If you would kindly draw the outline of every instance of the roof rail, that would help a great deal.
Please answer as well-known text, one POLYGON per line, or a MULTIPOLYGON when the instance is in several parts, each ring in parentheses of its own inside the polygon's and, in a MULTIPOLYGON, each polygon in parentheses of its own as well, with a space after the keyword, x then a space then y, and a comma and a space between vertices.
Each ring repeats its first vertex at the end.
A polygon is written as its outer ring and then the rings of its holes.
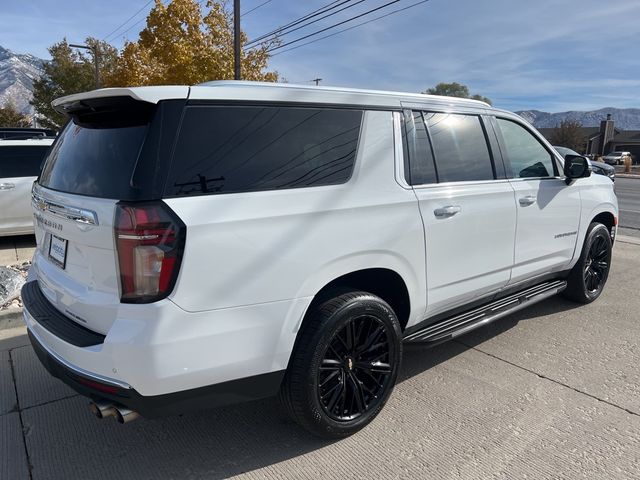
POLYGON ((36 128, 6 127, 0 127, 0 139, 9 140, 55 137, 57 133, 54 129, 36 128))

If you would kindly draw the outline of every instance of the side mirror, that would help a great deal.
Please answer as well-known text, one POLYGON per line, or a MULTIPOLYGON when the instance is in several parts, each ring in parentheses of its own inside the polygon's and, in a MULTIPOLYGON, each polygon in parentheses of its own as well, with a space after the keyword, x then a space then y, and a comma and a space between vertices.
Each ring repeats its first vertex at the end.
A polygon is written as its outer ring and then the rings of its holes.
POLYGON ((569 185, 574 179, 588 177, 591 175, 591 168, 588 161, 585 157, 576 155, 566 155, 564 165, 564 173, 567 185, 569 185))

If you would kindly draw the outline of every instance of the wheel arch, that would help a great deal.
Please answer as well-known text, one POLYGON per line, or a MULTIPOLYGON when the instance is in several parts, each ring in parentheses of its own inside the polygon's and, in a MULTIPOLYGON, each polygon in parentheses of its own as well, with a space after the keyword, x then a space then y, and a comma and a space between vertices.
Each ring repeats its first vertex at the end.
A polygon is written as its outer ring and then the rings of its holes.
POLYGON ((603 224, 607 227, 611 234, 613 228, 617 223, 615 215, 609 211, 604 211, 599 213, 592 218, 590 222, 591 223, 595 222, 603 224))
POLYGON ((353 271, 342 275, 332 280, 326 284, 316 293, 305 314, 317 305, 341 292, 348 291, 364 291, 378 296, 391 306, 399 320, 402 330, 406 328, 411 313, 411 302, 408 288, 406 283, 400 274, 389 268, 374 267, 353 271))

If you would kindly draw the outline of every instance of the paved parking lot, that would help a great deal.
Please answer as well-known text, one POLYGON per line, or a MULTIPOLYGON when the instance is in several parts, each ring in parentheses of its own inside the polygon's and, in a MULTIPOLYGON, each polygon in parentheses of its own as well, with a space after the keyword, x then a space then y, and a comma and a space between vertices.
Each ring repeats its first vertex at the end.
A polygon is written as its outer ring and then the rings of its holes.
POLYGON ((110 419, 99 421, 88 412, 87 401, 47 374, 37 361, 21 328, 0 331, 0 479, 137 478, 342 478, 470 478, 485 479, 543 478, 640 479, 640 300, 639 296, 640 246, 629 243, 616 244, 613 271, 606 291, 596 303, 582 308, 557 297, 435 349, 406 348, 401 379, 387 407, 369 429, 341 442, 327 442, 311 437, 283 416, 275 399, 158 420, 139 420, 123 426, 110 419))

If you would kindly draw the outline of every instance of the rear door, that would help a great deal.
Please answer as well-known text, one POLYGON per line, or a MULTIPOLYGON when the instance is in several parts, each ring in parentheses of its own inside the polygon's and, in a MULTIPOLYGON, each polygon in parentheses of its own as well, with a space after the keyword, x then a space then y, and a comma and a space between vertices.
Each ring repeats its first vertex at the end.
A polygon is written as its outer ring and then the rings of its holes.
POLYGON ((576 245, 581 213, 581 205, 579 189, 566 184, 564 177, 560 176, 554 153, 529 127, 512 119, 504 118, 496 118, 495 124, 508 175, 516 196, 517 220, 517 228, 515 246, 515 260, 511 283, 516 283, 533 277, 567 268, 573 256, 576 245))
POLYGON ((500 289, 509 282, 512 269, 516 220, 513 188, 505 178, 502 163, 494 164, 490 139, 481 116, 414 111, 405 116, 407 132, 410 171, 407 180, 413 187, 419 202, 424 228, 426 243, 427 299, 429 316, 455 307, 500 289))
POLYGON ((33 218, 30 205, 32 185, 39 173, 41 165, 48 150, 50 142, 33 142, 30 146, 28 140, 22 142, 9 140, 0 142, 0 235, 24 234, 33 232, 33 218))
POLYGON ((157 105, 116 97, 112 99, 101 98, 97 104, 91 105, 91 101, 83 101, 82 109, 72 112, 72 119, 54 143, 33 193, 33 209, 36 221, 37 249, 34 258, 34 267, 40 287, 51 303, 70 318, 94 331, 106 334, 116 317, 121 297, 113 226, 118 201, 143 201, 160 198, 176 128, 183 102, 157 105))

